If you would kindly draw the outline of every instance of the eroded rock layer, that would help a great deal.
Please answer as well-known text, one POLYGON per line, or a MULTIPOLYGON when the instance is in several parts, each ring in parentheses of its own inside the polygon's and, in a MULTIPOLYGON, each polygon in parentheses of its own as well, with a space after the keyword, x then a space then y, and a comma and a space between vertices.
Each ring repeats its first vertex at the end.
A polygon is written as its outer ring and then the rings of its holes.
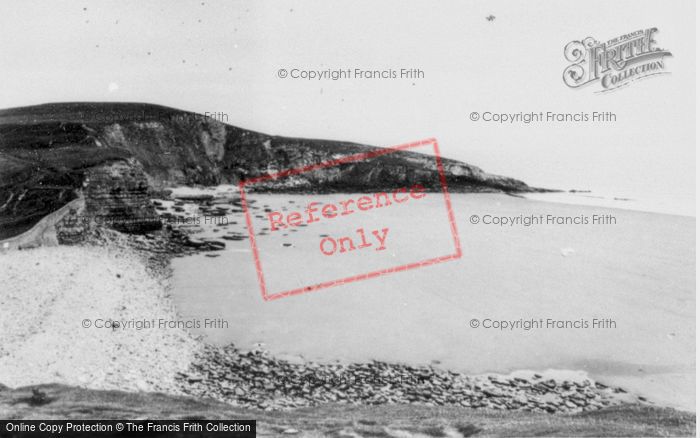
MULTIPOLYGON (((238 128, 201 115, 155 105, 131 103, 61 103, 0 110, 0 239, 16 235, 28 229, 48 214, 84 193, 88 212, 94 214, 123 213, 133 219, 125 231, 144 232, 155 226, 147 202, 147 191, 175 185, 199 185, 236 184, 242 179, 263 175, 281 170, 311 165, 350 155, 374 151, 374 147, 345 142, 278 137, 238 128), (85 185, 87 177, 96 182, 85 185), (134 215, 142 215, 142 222, 134 215)), ((393 188, 419 182, 434 190, 439 188, 435 159, 431 156, 404 151, 306 173, 256 186, 257 190, 333 192, 368 191, 393 188)), ((489 174, 474 166, 453 160, 442 159, 449 190, 474 192, 485 191, 524 192, 534 190, 519 180, 489 174)))

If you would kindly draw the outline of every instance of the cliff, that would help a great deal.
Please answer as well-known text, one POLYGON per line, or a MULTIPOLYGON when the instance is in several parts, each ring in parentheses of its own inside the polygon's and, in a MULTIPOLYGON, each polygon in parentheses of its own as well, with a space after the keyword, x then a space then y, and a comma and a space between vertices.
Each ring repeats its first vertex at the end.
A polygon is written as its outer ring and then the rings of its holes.
MULTIPOLYGON (((155 105, 138 103, 60 103, 0 110, 0 239, 16 235, 30 228, 42 218, 83 194, 88 212, 94 215, 121 215, 125 217, 144 217, 143 222, 133 221, 124 231, 141 231, 157 226, 153 221, 154 213, 148 202, 148 191, 175 185, 198 185, 235 184, 242 179, 377 149, 373 147, 353 143, 272 136, 232 126, 192 113, 155 105)), ((411 152, 402 152, 298 176, 286 182, 260 187, 265 190, 286 191, 366 191, 384 189, 420 182, 436 190, 434 158, 411 152)), ((443 159, 448 185, 452 191, 478 192, 483 191, 525 192, 534 190, 521 181, 489 174, 474 166, 453 160, 443 159)))

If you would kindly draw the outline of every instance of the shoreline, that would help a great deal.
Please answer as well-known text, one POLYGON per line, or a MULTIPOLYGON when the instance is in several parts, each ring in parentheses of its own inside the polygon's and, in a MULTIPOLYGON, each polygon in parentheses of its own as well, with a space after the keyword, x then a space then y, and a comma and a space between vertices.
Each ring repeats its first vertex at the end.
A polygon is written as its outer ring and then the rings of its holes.
POLYGON ((452 406, 476 409, 513 410, 540 413, 573 413, 588 412, 625 404, 654 406, 643 397, 634 395, 619 387, 611 387, 591 379, 579 372, 559 372, 559 376, 525 372, 514 372, 509 375, 488 374, 472 376, 427 365, 416 366, 380 361, 357 363, 322 363, 311 361, 291 361, 275 357, 263 350, 240 351, 232 345, 218 346, 207 344, 189 372, 180 374, 179 379, 184 393, 198 398, 207 397, 238 406, 268 410, 283 410, 318 406, 328 402, 355 405, 407 404, 421 406, 452 406))
MULTIPOLYGON (((443 367, 471 375, 483 373, 507 374, 515 370, 584 370, 595 380, 622 387, 661 405, 693 411, 695 394, 682 388, 693 382, 693 359, 682 353, 694 335, 684 318, 686 306, 676 309, 679 302, 694 302, 688 241, 693 235, 688 218, 650 213, 566 205, 495 194, 454 195, 453 200, 466 248, 464 257, 453 266, 439 266, 407 283, 401 276, 393 276, 380 283, 345 286, 272 305, 262 303, 255 294, 257 282, 250 258, 245 230, 233 221, 228 227, 202 227, 193 235, 199 238, 232 240, 211 260, 201 256, 175 260, 174 295, 186 317, 226 316, 232 322, 228 329, 196 330, 212 343, 223 346, 231 342, 246 351, 260 344, 279 357, 298 357, 326 363, 340 359, 345 363, 378 360, 416 365, 442 362, 443 367), (617 327, 610 338, 595 330, 540 330, 524 331, 470 330, 463 326, 473 317, 509 319, 548 317, 578 321, 582 317, 614 317, 617 327), (611 213, 618 217, 616 226, 518 226, 468 225, 470 213, 504 215, 542 213, 572 216, 611 213), (493 277, 487 273, 503 262, 518 272, 517 276, 493 277), (659 287, 669 292, 667 306, 652 305, 659 287), (216 307, 194 299, 196 293, 203 293, 216 307), (548 266, 545 280, 537 265, 548 266), (420 349, 413 348, 411 338, 423 343, 420 349), (397 321, 385 319, 395 308, 397 321), (662 350, 667 358, 659 363, 656 358, 662 350), (563 307, 558 298, 569 296, 563 307), (543 345, 556 349, 552 356, 543 345), (662 280, 674 278, 672 287, 662 280), (643 323, 651 317, 655 324, 643 323), (398 336, 394 346, 389 339, 398 336), (339 351, 333 344, 345 345, 339 351), (328 335, 318 338, 317 331, 328 335)), ((255 200, 256 214, 281 204, 289 209, 306 201, 302 196, 260 194, 255 200)), ((307 244, 298 239, 305 229, 277 241, 275 246, 307 244)), ((210 199, 199 201, 208 209, 225 205, 209 188, 210 199)), ((298 272, 277 264, 276 276, 294 278, 298 272)), ((181 214, 188 216, 202 214, 194 205, 185 205, 181 214)), ((329 226, 311 235, 334 232, 329 226)), ((198 189, 187 189, 190 196, 198 189)), ((315 272, 312 264, 305 269, 315 272)))
MULTIPOLYGON (((695 218, 695 210, 688 208, 685 201, 674 207, 653 208, 653 204, 659 202, 658 198, 628 197, 622 197, 596 191, 584 190, 548 189, 536 189, 520 192, 490 191, 486 190, 469 192, 450 189, 450 194, 501 195, 541 202, 588 208, 597 208, 695 218)), ((221 184, 214 186, 170 186, 158 192, 159 195, 166 195, 183 200, 196 201, 204 201, 226 195, 231 192, 238 193, 238 186, 231 184, 221 184)), ((317 192, 299 189, 301 190, 277 191, 256 190, 251 191, 251 195, 297 195, 320 196, 338 194, 357 194, 376 193, 370 190, 362 191, 335 191, 329 190, 317 192)), ((436 191, 429 191, 426 193, 436 193, 436 191)))
POLYGON ((609 195, 582 191, 577 192, 563 191, 557 192, 535 192, 523 193, 522 197, 529 200, 537 202, 543 202, 582 207, 602 208, 606 209, 684 217, 696 218, 695 208, 691 209, 688 205, 687 201, 674 204, 668 203, 660 207, 658 205, 659 201, 651 199, 625 198, 617 197, 609 195))
MULTIPOLYGON (((150 349, 167 344, 174 333, 180 344, 167 356, 156 356, 154 360, 120 365, 112 372, 115 357, 107 357, 104 351, 91 355, 98 360, 91 371, 80 366, 80 372, 50 377, 45 373, 30 376, 26 373, 27 355, 18 353, 20 341, 26 342, 28 338, 21 336, 13 342, 0 342, 0 374, 6 376, 2 384, 12 387, 34 384, 60 383, 98 390, 110 389, 144 392, 162 392, 173 395, 188 395, 199 399, 212 398, 232 405, 270 410, 285 410, 331 403, 354 405, 405 404, 421 406, 455 406, 476 409, 519 410, 547 413, 567 413, 586 412, 623 404, 651 405, 645 399, 593 380, 581 373, 558 379, 534 373, 490 374, 472 376, 429 366, 414 366, 382 361, 342 364, 277 358, 262 350, 240 351, 233 344, 222 347, 207 343, 189 331, 152 330, 150 342, 132 339, 138 331, 122 329, 122 337, 118 341, 108 340, 106 345, 114 351, 135 350, 129 353, 130 360, 148 358, 150 349), (169 362, 175 365, 163 373, 152 373, 154 362, 161 368, 169 362), (93 375, 103 367, 107 368, 107 378, 93 375)), ((143 264, 141 272, 150 277, 149 290, 140 292, 151 294, 166 318, 180 317, 170 297, 170 260, 180 253, 172 251, 173 246, 183 245, 181 237, 165 231, 145 236, 132 236, 102 230, 90 239, 90 243, 79 247, 60 247, 23 250, 21 256, 37 255, 36 251, 47 251, 68 261, 67 253, 72 253, 75 263, 84 255, 95 257, 102 251, 120 257, 143 264), (99 249, 96 244, 107 245, 99 249)), ((59 354, 82 340, 76 339, 76 329, 31 335, 42 338, 41 356, 53 356, 58 361, 49 368, 66 370, 77 366, 78 354, 65 357, 59 354), (64 339, 55 339, 62 334, 64 339)), ((104 289, 112 291, 122 277, 118 274, 108 278, 96 279, 104 289)), ((73 266, 72 276, 85 266, 73 266)), ((77 337, 91 331, 78 328, 77 337)), ((115 335, 115 329, 99 334, 115 335)), ((0 257, 14 257, 11 252, 0 257)), ((134 300, 137 295, 130 295, 127 300, 134 300)), ((122 304, 122 309, 135 303, 122 304)))
MULTIPOLYGON (((273 356, 262 350, 238 350, 233 344, 221 346, 206 342, 190 330, 181 335, 187 360, 176 360, 177 365, 167 377, 159 374, 150 380, 119 373, 109 379, 90 381, 73 377, 9 379, 0 383, 10 386, 22 386, 30 384, 63 383, 91 389, 113 389, 144 392, 158 391, 173 395, 185 395, 199 398, 211 398, 237 406, 277 411, 335 403, 351 405, 405 404, 419 406, 453 406, 471 409, 486 409, 556 413, 573 413, 594 411, 620 405, 660 406, 618 387, 611 387, 572 369, 565 377, 530 371, 516 371, 508 375, 493 373, 474 375, 454 372, 427 364, 420 367, 385 361, 335 363, 288 359, 273 356), (344 397, 338 396, 351 387, 347 382, 361 382, 358 390, 344 397)), ((49 251, 70 263, 73 277, 94 260, 82 260, 75 255, 95 255, 102 251, 140 263, 139 273, 145 273, 148 278, 138 277, 152 289, 139 291, 154 295, 158 307, 174 319, 181 316, 172 300, 172 258, 203 252, 214 254, 223 247, 207 245, 189 237, 188 233, 167 229, 139 236, 122 234, 111 230, 98 229, 85 245, 21 250, 26 255, 49 251), (65 252, 74 253, 72 258, 64 256, 65 252)), ((103 278, 92 278, 90 286, 113 291, 121 276, 117 275, 103 278)), ((13 343, 0 342, 0 374, 7 375, 6 369, 25 370, 25 362, 8 367, 6 353, 2 348, 13 343)), ((50 337, 43 344, 56 347, 59 333, 42 334, 50 337)), ((133 344, 127 340, 136 332, 124 331, 126 335, 117 349, 133 344)), ((173 332, 155 330, 157 340, 148 346, 158 345, 162 337, 173 332)), ((147 372, 153 363, 147 362, 134 373, 147 372)), ((12 258, 14 250, 0 255, 12 258)), ((76 365, 67 360, 63 368, 76 365)), ((112 358, 104 356, 108 368, 112 358)), ((19 289, 31 290, 30 284, 19 289)), ((69 345, 73 344, 70 339, 63 339, 69 345)), ((0 294, 0 302, 8 298, 0 294)), ((135 294, 126 298, 133 299, 139 295, 135 294)))

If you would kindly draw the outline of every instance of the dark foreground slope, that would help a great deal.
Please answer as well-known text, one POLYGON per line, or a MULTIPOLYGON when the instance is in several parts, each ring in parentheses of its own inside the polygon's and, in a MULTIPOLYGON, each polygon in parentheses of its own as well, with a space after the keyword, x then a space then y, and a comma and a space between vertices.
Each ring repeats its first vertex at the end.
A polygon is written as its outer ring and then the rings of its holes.
POLYGON ((340 437, 345 436, 370 436, 375 437, 410 436, 456 437, 519 436, 695 436, 695 414, 665 408, 637 405, 624 405, 571 415, 505 411, 451 407, 433 407, 414 405, 357 406, 338 404, 330 404, 317 407, 273 412, 240 408, 210 400, 199 400, 153 393, 130 393, 118 391, 99 391, 56 385, 42 385, 11 390, 0 385, 0 417, 22 419, 145 419, 258 419, 258 436, 340 437))
MULTIPOLYGON (((59 103, 0 110, 0 239, 15 235, 28 229, 41 218, 83 193, 89 176, 102 181, 96 190, 103 198, 118 195, 125 215, 134 214, 147 191, 173 185, 212 185, 237 182, 242 179, 373 150, 374 147, 344 142, 277 137, 238 128, 201 115, 155 105, 136 103, 59 103), (116 182, 113 187, 104 187, 110 179, 116 182)), ((364 162, 356 162, 298 176, 266 189, 281 191, 364 191, 384 189, 420 182, 432 189, 437 189, 434 159, 425 155, 401 151, 364 162)), ((519 180, 489 174, 474 166, 453 160, 443 159, 447 182, 451 190, 467 192, 493 191, 525 192, 533 190, 519 180)))

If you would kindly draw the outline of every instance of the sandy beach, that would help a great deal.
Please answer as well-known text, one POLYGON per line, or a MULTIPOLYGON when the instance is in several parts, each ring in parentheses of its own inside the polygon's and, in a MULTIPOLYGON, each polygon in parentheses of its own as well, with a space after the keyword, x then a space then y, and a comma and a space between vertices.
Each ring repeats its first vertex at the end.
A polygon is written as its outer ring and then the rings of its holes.
MULTIPOLYGON (((228 328, 194 330, 212 342, 222 344, 233 342, 242 349, 264 346, 276 356, 324 361, 357 361, 378 360, 436 366, 472 374, 526 370, 554 372, 581 371, 602 382, 623 387, 661 405, 694 411, 694 312, 695 218, 541 202, 494 194, 454 194, 452 198, 464 255, 455 261, 269 302, 262 301, 248 241, 231 241, 219 257, 211 259, 201 255, 174 260, 173 297, 183 318, 226 318, 228 328), (470 216, 530 216, 543 214, 566 217, 614 215, 615 225, 576 225, 502 226, 470 223, 470 216), (614 327, 558 328, 504 330, 470 326, 470 320, 523 320, 590 321, 594 319, 614 321, 614 327)), ((264 266, 278 282, 330 278, 339 269, 366 262, 365 256, 329 265, 311 255, 301 261, 305 269, 299 274, 299 261, 285 258, 282 245, 287 241, 293 249, 334 230, 330 221, 305 234, 268 235, 258 240, 261 248, 269 247, 264 266)), ((408 250, 394 256, 410 258, 410 247, 419 255, 426 245, 442 245, 442 236, 450 234, 443 221, 444 207, 438 197, 431 197, 427 207, 435 213, 398 216, 395 227, 409 230, 435 222, 435 233, 405 243, 408 250)), ((255 195, 256 204, 282 207, 292 201, 304 206, 308 198, 283 195, 255 195)), ((226 230, 246 233, 240 220, 226 230)), ((211 226, 201 235, 218 236, 211 226)))

